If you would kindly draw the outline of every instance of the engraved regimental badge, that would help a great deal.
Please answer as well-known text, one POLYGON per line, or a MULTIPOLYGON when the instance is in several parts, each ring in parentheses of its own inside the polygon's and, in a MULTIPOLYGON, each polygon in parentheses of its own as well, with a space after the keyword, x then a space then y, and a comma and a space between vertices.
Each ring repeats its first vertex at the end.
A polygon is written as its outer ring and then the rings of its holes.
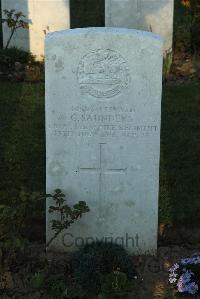
POLYGON ((117 95, 123 91, 128 85, 130 79, 129 75, 129 71, 127 67, 125 59, 121 55, 115 51, 108 49, 99 49, 90 52, 83 57, 80 62, 78 66, 78 70, 77 75, 79 84, 82 92, 90 95, 96 98, 111 98, 117 95))

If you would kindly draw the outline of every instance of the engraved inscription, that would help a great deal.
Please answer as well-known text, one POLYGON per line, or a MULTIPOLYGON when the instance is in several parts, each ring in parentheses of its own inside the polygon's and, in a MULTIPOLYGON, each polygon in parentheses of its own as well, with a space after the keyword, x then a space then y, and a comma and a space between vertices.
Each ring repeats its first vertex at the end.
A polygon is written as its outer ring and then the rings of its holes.
POLYGON ((119 94, 123 89, 127 87, 130 79, 129 72, 128 68, 124 59, 120 54, 115 51, 108 49, 99 49, 90 52, 83 57, 80 62, 78 66, 77 76, 80 87, 82 92, 90 95, 96 98, 111 98, 119 94))
MULTIPOLYGON (((58 115, 54 122, 49 127, 51 130, 53 135, 59 137, 114 137, 118 138, 123 137, 129 138, 146 137, 159 133, 159 129, 158 124, 152 123, 145 123, 141 120, 138 124, 138 120, 134 106, 118 106, 112 105, 100 106, 96 105, 92 106, 82 105, 80 106, 72 106, 68 113, 63 113, 58 115)), ((56 114, 53 110, 51 114, 56 114)))

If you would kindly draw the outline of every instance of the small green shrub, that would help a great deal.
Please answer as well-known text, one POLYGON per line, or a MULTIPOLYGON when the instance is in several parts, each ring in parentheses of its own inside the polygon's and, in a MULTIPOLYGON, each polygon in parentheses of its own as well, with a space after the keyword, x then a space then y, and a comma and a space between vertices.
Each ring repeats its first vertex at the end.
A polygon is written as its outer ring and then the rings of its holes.
POLYGON ((6 50, 9 46, 12 38, 15 32, 20 28, 24 29, 28 29, 29 27, 29 23, 25 20, 25 16, 21 11, 17 11, 13 9, 9 10, 5 9, 3 10, 4 14, 4 18, 0 19, 2 23, 6 23, 8 27, 10 30, 10 35, 6 44, 5 48, 6 50))
POLYGON ((42 62, 36 61, 34 55, 31 53, 27 51, 20 49, 16 47, 9 47, 11 48, 4 49, 0 49, 0 70, 1 76, 0 78, 5 80, 20 81, 36 81, 43 80, 44 78, 44 63, 42 62))
POLYGON ((133 290, 133 281, 128 279, 126 274, 122 272, 118 271, 113 271, 113 272, 109 274, 105 277, 105 281, 102 286, 102 292, 106 294, 119 294, 126 295, 132 292, 133 290))
POLYGON ((10 43, 12 39, 14 34, 19 28, 24 29, 29 29, 29 24, 26 20, 24 15, 19 10, 19 12, 13 9, 9 10, 4 9, 4 16, 0 20, 1 24, 5 23, 10 30, 10 35, 5 46, 0 51, 0 80, 21 81, 35 82, 39 81, 44 80, 44 61, 36 61, 35 57, 30 52, 20 49, 16 47, 10 47, 10 43))
POLYGON ((47 275, 47 273, 41 272, 36 272, 31 279, 30 283, 33 288, 39 290, 41 294, 41 298, 52 299, 63 299, 68 297, 64 294, 67 292, 67 286, 64 275, 60 274, 55 274, 47 275))
POLYGON ((60 189, 56 189, 53 194, 47 194, 46 197, 52 199, 55 205, 49 207, 49 213, 54 213, 54 212, 58 215, 59 213, 59 219, 55 219, 51 220, 52 225, 52 229, 54 233, 53 237, 49 240, 46 246, 48 247, 52 242, 63 230, 67 229, 77 220, 82 217, 83 214, 89 212, 89 208, 84 201, 80 201, 72 207, 69 206, 66 202, 65 196, 60 189))
POLYGON ((0 49, 0 58, 2 63, 4 60, 8 60, 4 62, 6 62, 12 65, 13 64, 16 62, 24 63, 26 64, 30 63, 34 63, 35 60, 34 55, 29 52, 19 48, 15 47, 11 47, 7 49, 0 49))
POLYGON ((72 272, 77 282, 88 295, 94 295, 100 293, 102 283, 104 279, 104 276, 118 269, 126 274, 129 279, 133 278, 135 274, 130 256, 122 246, 116 244, 103 242, 93 242, 95 243, 88 244, 73 255, 71 263, 72 268, 72 272))
POLYGON ((38 290, 42 289, 45 283, 45 273, 43 272, 36 272, 36 274, 35 272, 31 278, 30 283, 31 287, 38 290))

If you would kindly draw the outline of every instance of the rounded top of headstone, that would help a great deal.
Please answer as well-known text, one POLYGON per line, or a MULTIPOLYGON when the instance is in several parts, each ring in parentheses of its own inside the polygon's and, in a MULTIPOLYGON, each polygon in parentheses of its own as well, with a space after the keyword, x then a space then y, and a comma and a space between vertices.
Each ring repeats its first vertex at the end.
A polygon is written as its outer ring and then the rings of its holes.
POLYGON ((46 39, 57 38, 57 37, 73 35, 81 35, 85 34, 86 35, 99 34, 103 34, 107 33, 110 34, 134 36, 143 37, 152 39, 161 43, 163 43, 163 38, 158 34, 150 32, 132 29, 125 28, 109 27, 90 27, 86 28, 82 28, 70 29, 59 31, 51 32, 46 35, 46 39))

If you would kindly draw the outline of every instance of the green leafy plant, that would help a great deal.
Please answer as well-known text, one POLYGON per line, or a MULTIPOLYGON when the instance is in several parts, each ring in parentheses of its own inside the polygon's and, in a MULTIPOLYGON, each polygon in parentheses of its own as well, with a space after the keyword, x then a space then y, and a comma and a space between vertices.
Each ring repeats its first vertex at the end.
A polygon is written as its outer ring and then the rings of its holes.
POLYGON ((75 221, 82 217, 83 214, 89 212, 89 208, 84 201, 80 201, 76 204, 71 207, 67 204, 66 203, 65 195, 60 189, 56 189, 53 194, 47 194, 45 197, 50 198, 54 201, 55 205, 56 206, 50 206, 49 209, 49 213, 55 213, 59 215, 59 219, 54 220, 56 219, 51 220, 52 225, 52 229, 54 233, 53 237, 47 242, 47 247, 51 244, 54 239, 64 230, 69 228, 75 221))
POLYGON ((40 271, 35 273, 34 273, 32 277, 30 283, 32 288, 33 287, 34 289, 38 289, 38 290, 42 289, 43 286, 44 288, 45 282, 45 273, 40 271))
POLYGON ((29 29, 29 23, 24 18, 26 17, 20 12, 13 10, 4 10, 4 18, 0 19, 2 23, 6 23, 10 31, 10 35, 7 42, 5 47, 0 50, 0 80, 23 81, 34 82, 44 80, 44 61, 38 61, 33 54, 20 48, 14 46, 14 47, 10 46, 11 41, 14 34, 19 28, 25 29, 29 29))
POLYGON ((0 79, 2 80, 3 79, 7 80, 12 78, 12 79, 16 78, 20 79, 24 79, 25 75, 25 66, 30 64, 32 65, 36 63, 34 60, 34 56, 29 52, 23 50, 16 47, 9 47, 11 48, 4 49, 0 49, 0 71, 1 75, 0 79))
POLYGON ((163 77, 164 81, 166 81, 170 72, 171 67, 172 63, 172 59, 173 53, 172 55, 172 50, 168 50, 170 51, 166 51, 165 54, 163 61, 163 77))
POLYGON ((35 289, 39 290, 41 293, 41 298, 56 299, 62 299, 67 298, 65 294, 67 291, 67 287, 65 279, 65 277, 61 274, 46 275, 48 274, 44 272, 36 272, 31 279, 31 286, 35 289))
POLYGON ((102 298, 105 299, 113 299, 117 298, 122 299, 126 299, 130 298, 131 299, 136 299, 136 297, 133 293, 133 291, 134 281, 128 279, 126 274, 122 272, 118 271, 114 271, 111 273, 107 274, 105 278, 105 282, 102 285, 102 298))
POLYGON ((51 273, 47 270, 49 269, 44 269, 43 271, 39 271, 33 274, 33 275, 30 281, 30 286, 34 289, 38 290, 41 294, 41 298, 52 299, 62 299, 66 298, 67 299, 82 298, 83 293, 81 287, 73 283, 63 274, 51 273))
POLYGON ((126 274, 129 280, 135 276, 135 272, 133 268, 132 260, 126 251, 122 246, 116 244, 105 242, 93 242, 95 243, 88 244, 75 253, 74 254, 71 261, 72 272, 77 282, 88 295, 97 295, 101 290, 102 283, 105 276, 106 275, 118 269, 126 274))
POLYGON ((8 67, 10 63, 12 65, 16 62, 18 62, 26 64, 31 63, 31 64, 35 63, 35 59, 34 55, 29 52, 26 51, 22 49, 16 48, 18 47, 12 46, 14 47, 10 47, 7 49, 1 49, 0 52, 0 58, 1 63, 6 62, 8 67), (4 60, 6 61, 3 61, 4 60))
POLYGON ((75 284, 73 285, 67 284, 67 287, 64 294, 67 299, 75 299, 80 298, 78 299, 85 298, 84 293, 82 289, 79 285, 75 284))
POLYGON ((8 48, 12 38, 17 29, 21 28, 26 29, 30 28, 29 27, 29 23, 28 22, 24 20, 25 16, 22 12, 14 10, 15 9, 8 10, 6 9, 2 12, 4 12, 5 18, 2 18, 2 23, 6 23, 7 25, 10 29, 10 35, 9 37, 6 45, 5 48, 6 50, 8 48))
POLYGON ((10 47, 6 49, 0 49, 0 72, 1 74, 0 79, 10 80, 15 81, 27 81, 31 82, 36 81, 40 81, 44 79, 44 61, 37 61, 32 53, 16 47, 10 47))

